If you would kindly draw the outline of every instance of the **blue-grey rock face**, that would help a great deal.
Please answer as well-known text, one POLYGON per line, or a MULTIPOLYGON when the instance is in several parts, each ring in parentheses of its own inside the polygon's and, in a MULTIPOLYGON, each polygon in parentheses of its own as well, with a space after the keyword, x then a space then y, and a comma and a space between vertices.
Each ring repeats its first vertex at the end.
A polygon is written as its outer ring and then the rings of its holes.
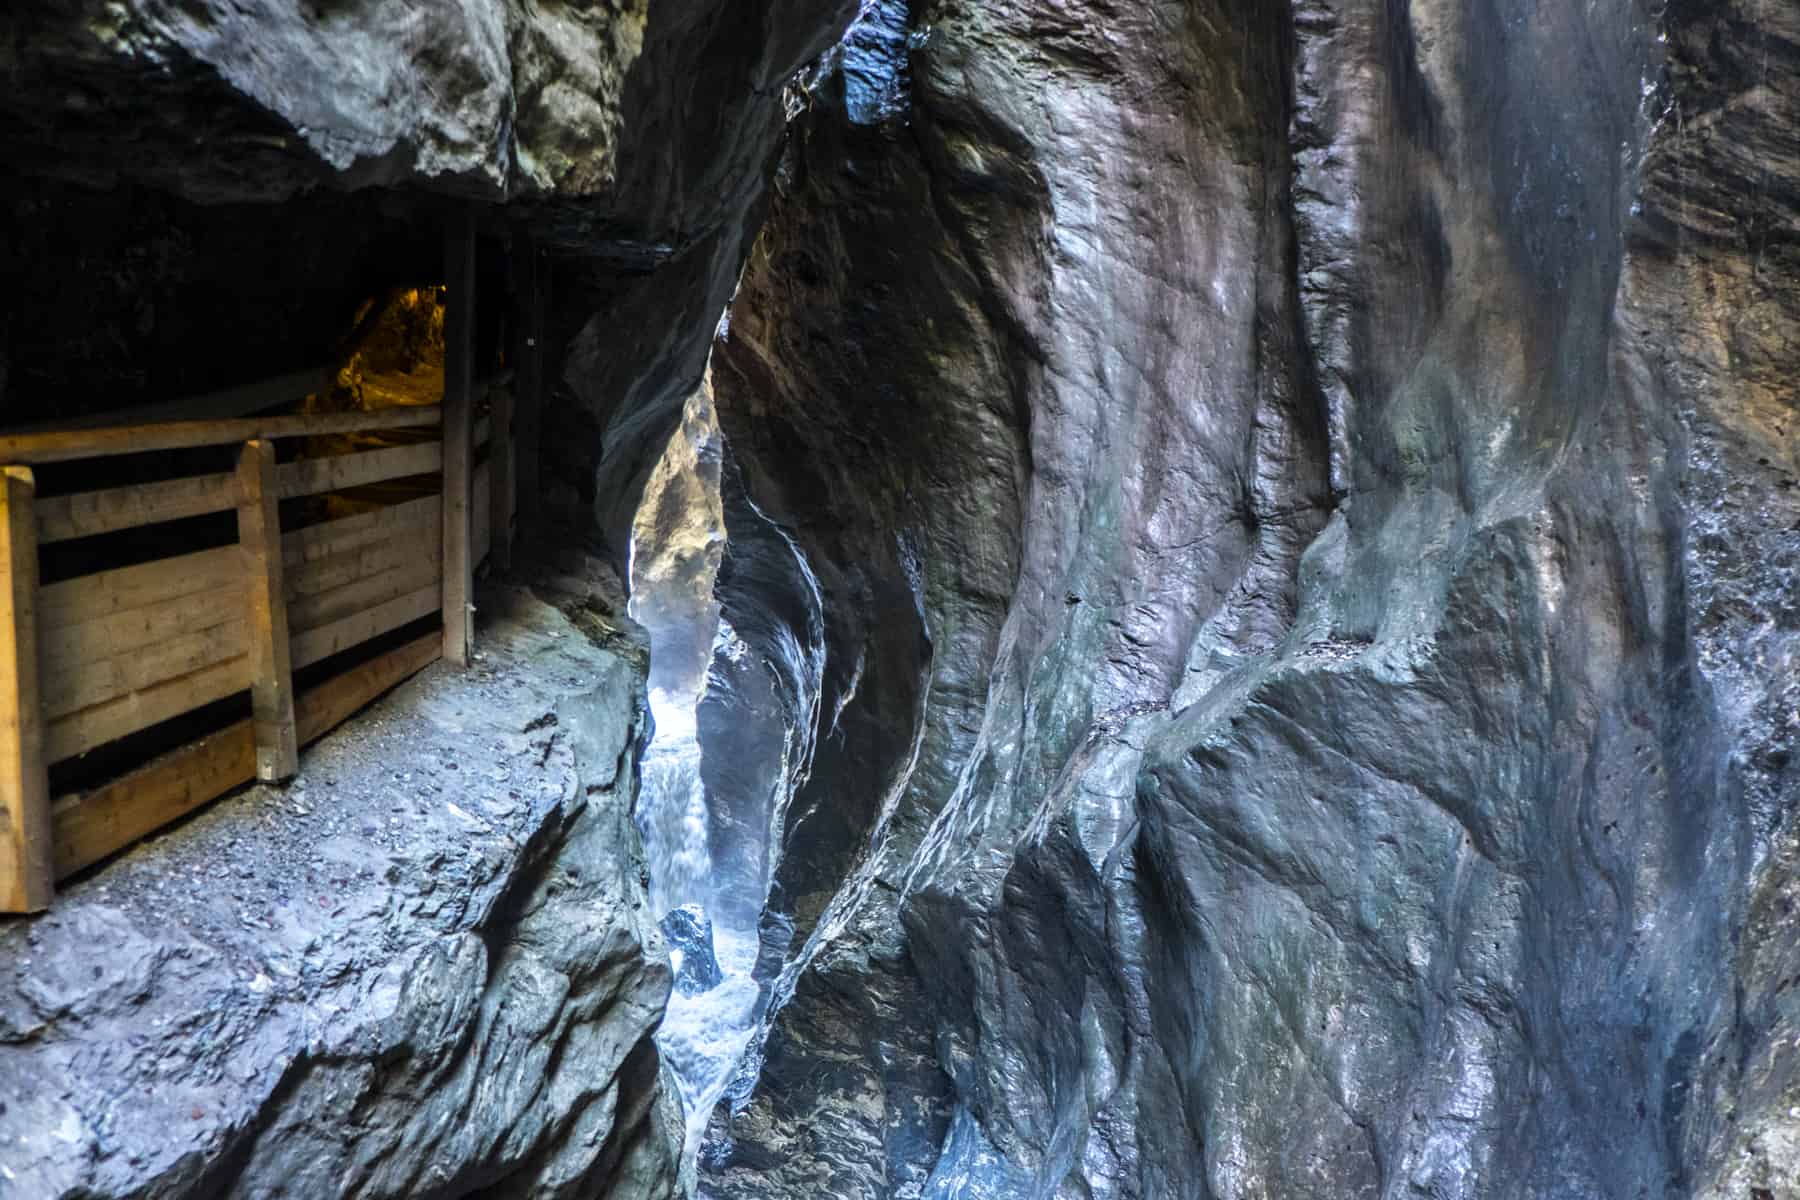
POLYGON ((1794 935, 1800 597, 1800 411, 1791 370, 1799 341, 1800 29, 1789 9, 1755 3, 1546 6, 1500 1, 1094 4, 880 4, 799 127, 714 367, 722 423, 756 504, 793 528, 825 584, 830 647, 825 704, 849 731, 897 692, 922 698, 908 735, 889 716, 855 756, 821 756, 784 848, 788 911, 836 926, 774 1020, 761 1087, 720 1133, 703 1194, 973 1197, 1782 1197, 1800 1195, 1794 935), (908 106, 869 124, 880 50, 906 15, 908 106), (922 602, 927 658, 907 683, 905 619, 869 620, 880 597, 912 587, 922 602), (888 663, 885 691, 836 676, 858 659, 888 663))

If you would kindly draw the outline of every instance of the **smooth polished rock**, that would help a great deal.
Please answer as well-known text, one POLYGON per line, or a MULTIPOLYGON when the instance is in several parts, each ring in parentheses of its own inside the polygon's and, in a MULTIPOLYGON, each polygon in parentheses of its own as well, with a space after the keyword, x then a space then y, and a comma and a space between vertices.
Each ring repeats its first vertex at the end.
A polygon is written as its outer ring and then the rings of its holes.
MULTIPOLYGON (((859 755, 820 761, 785 840, 781 902, 804 934, 749 1102, 720 1118, 702 1194, 975 1197, 1787 1197, 1795 1194, 1794 837, 1800 406, 1791 377, 1799 86, 1791 14, 1749 2, 1547 9, 1510 0, 1103 6, 999 3, 876 6, 813 92, 714 363, 720 421, 756 506, 794 531, 825 589, 828 712, 847 730, 896 694, 838 674, 893 650, 904 629, 865 615, 885 591, 917 594, 928 650, 908 739, 892 706, 859 755), (930 1022, 845 1018, 924 1001, 930 1022)), ((747 570, 721 600, 779 610, 780 587, 747 570)))

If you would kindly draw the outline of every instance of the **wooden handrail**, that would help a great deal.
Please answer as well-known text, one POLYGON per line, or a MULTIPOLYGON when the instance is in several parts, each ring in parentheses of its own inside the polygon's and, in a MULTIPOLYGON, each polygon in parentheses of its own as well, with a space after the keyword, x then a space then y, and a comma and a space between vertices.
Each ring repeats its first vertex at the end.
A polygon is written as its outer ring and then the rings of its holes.
POLYGON ((87 458, 239 443, 251 440, 365 432, 442 424, 441 406, 416 406, 375 410, 367 412, 300 414, 220 420, 184 421, 27 434, 0 434, 0 463, 37 464, 87 458))

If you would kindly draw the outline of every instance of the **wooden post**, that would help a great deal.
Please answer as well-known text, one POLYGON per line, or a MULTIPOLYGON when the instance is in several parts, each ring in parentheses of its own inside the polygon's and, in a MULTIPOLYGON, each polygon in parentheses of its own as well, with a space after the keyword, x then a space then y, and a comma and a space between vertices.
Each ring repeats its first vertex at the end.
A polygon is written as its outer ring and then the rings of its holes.
POLYGON ((472 643, 472 567, 471 491, 473 479, 472 429, 473 389, 473 348, 476 269, 474 220, 466 208, 452 216, 446 235, 445 280, 448 295, 445 325, 445 389, 443 406, 442 605, 444 659, 458 666, 467 666, 472 643))
POLYGON ((0 912, 39 912, 49 905, 53 892, 51 818, 43 740, 36 621, 38 574, 34 479, 28 468, 6 467, 0 482, 0 912))
POLYGON ((290 644, 283 580, 283 556, 278 511, 278 488, 274 447, 269 441, 251 440, 240 451, 237 474, 239 491, 238 530, 245 570, 257 778, 268 783, 288 779, 298 772, 298 764, 290 644))
POLYGON ((505 570, 511 567, 512 551, 515 474, 514 411, 515 403, 512 390, 516 384, 516 380, 490 389, 491 435, 489 444, 490 484, 491 491, 489 509, 491 537, 489 554, 490 570, 505 570))
POLYGON ((518 334, 515 353, 514 474, 515 509, 521 535, 535 527, 539 516, 539 465, 542 400, 545 382, 548 267, 535 243, 525 234, 516 235, 512 263, 515 279, 515 297, 518 334))

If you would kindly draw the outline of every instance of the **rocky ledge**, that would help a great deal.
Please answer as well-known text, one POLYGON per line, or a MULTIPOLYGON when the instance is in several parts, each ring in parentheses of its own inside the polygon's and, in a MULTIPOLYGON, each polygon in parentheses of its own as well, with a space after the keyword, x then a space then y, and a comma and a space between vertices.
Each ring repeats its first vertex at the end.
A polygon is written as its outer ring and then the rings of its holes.
POLYGON ((646 725, 643 652, 594 613, 545 585, 494 590, 484 597, 480 661, 465 674, 438 663, 303 756, 301 777, 287 788, 245 789, 64 890, 51 915, 0 925, 0 1196, 61 1197, 660 1197, 675 1191, 681 1122, 651 1039, 672 985, 660 933, 646 909, 642 862, 630 816, 646 725))

